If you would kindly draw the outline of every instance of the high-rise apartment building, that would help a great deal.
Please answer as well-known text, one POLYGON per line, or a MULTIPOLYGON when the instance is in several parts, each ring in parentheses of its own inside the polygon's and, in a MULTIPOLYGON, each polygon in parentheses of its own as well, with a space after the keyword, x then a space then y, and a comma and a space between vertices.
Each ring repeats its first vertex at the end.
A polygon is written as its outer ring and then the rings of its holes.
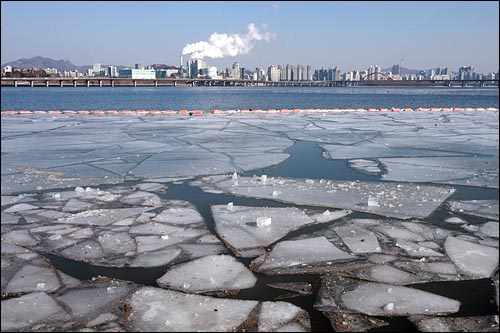
POLYGON ((95 63, 94 65, 93 63, 92 70, 92 75, 95 76, 99 76, 101 73, 101 64, 95 63))
POLYGON ((232 66, 232 78, 235 79, 241 79, 241 73, 240 66, 238 62, 234 62, 232 66))
POLYGON ((268 68, 268 80, 271 81, 275 82, 280 81, 281 77, 281 68, 275 66, 271 66, 269 67, 268 68))

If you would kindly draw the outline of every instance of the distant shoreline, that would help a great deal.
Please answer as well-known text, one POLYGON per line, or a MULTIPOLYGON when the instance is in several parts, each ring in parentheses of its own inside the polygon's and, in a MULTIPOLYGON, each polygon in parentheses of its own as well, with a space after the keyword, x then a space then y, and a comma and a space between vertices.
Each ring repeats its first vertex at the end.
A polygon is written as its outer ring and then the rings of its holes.
POLYGON ((100 77, 102 78, 1 78, 1 87, 371 87, 476 87, 499 87, 499 80, 381 80, 359 81, 262 81, 240 80, 210 79, 140 79, 118 78, 100 77))

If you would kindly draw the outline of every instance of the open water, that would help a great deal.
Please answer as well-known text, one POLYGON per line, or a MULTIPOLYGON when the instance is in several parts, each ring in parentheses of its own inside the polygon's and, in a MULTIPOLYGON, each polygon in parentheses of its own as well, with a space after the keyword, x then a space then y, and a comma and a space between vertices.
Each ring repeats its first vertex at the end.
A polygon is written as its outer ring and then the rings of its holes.
POLYGON ((96 109, 105 110, 137 109, 152 110, 180 109, 209 111, 216 109, 226 110, 230 109, 309 108, 389 108, 472 107, 499 107, 499 88, 457 88, 435 87, 418 88, 404 87, 155 87, 101 87, 33 87, 1 87, 1 110, 92 110, 96 109))

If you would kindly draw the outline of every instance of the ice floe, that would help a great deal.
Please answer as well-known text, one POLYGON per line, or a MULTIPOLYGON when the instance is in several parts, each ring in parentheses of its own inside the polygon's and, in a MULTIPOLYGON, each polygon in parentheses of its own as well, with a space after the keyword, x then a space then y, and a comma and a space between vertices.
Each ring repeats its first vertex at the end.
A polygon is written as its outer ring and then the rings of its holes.
MULTIPOLYGON (((274 208, 239 206, 233 206, 229 211, 225 205, 216 205, 211 207, 215 222, 215 229, 219 236, 237 256, 254 256, 264 253, 267 246, 277 241, 293 231, 306 226, 315 224, 319 222, 301 210, 293 207, 285 208, 274 208)), ((351 211, 345 210, 328 213, 328 221, 341 218, 348 215, 351 211)))
POLYGON ((191 293, 200 293, 216 291, 231 291, 249 288, 253 287, 257 280, 254 274, 232 256, 224 255, 213 255, 204 257, 182 264, 170 268, 164 275, 157 279, 157 282, 160 287, 191 293))
POLYGON ((370 316, 381 316, 385 317, 419 315, 440 315, 458 312, 461 304, 459 301, 427 292, 411 288, 379 283, 361 282, 354 280, 327 275, 323 277, 320 291, 315 307, 322 311, 334 311, 341 310, 364 314, 370 316))
POLYGON ((465 214, 469 215, 482 217, 497 220, 499 220, 499 200, 464 200, 462 201, 449 201, 448 204, 451 211, 465 214))
POLYGON ((446 252, 453 261, 460 271, 463 274, 477 278, 486 278, 491 276, 498 266, 499 256, 498 249, 474 243, 450 236, 446 240, 444 245, 446 252))
POLYGON ((235 195, 270 199, 295 204, 348 209, 404 219, 413 217, 424 218, 428 216, 448 198, 455 190, 450 188, 422 185, 376 182, 352 181, 333 181, 315 182, 309 179, 296 179, 272 177, 267 179, 264 184, 260 177, 240 177, 235 182, 231 177, 223 176, 214 176, 202 178, 205 188, 218 188, 235 195), (378 205, 369 205, 369 198, 378 198, 378 205), (281 193, 278 197, 272 194, 277 190, 281 193))
POLYGON ((361 259, 341 250, 336 247, 324 237, 316 237, 307 239, 292 241, 283 241, 276 244, 272 250, 255 259, 250 265, 251 269, 261 273, 272 274, 299 273, 305 273, 317 270, 317 266, 327 267, 333 263, 338 262, 351 262, 361 259))

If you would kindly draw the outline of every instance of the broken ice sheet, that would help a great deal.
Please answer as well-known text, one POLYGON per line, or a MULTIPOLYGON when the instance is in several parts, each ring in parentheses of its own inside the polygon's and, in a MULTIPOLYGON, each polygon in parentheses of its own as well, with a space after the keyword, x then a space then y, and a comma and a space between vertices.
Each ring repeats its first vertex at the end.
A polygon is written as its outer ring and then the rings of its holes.
POLYGON ((369 231, 354 224, 345 224, 334 228, 335 232, 342 238, 342 240, 349 248, 353 253, 361 253, 382 252, 377 238, 374 233, 369 231))
POLYGON ((132 310, 128 318, 133 331, 151 332, 160 331, 210 331, 214 332, 221 331, 236 331, 247 320, 252 310, 257 306, 258 301, 215 298, 190 294, 150 287, 143 287, 130 296, 130 305, 132 310))
POLYGON ((51 297, 44 292, 33 293, 27 294, 17 298, 13 298, 1 301, 1 332, 24 329, 47 318, 56 314, 65 313, 65 310, 51 297))
POLYGON ((23 293, 44 291, 45 292, 51 292, 60 288, 61 286, 58 280, 56 273, 52 268, 35 266, 30 264, 26 264, 13 276, 5 288, 5 292, 10 293, 23 293))
POLYGON ((304 310, 290 303, 284 302, 262 302, 261 307, 258 324, 258 332, 309 332, 311 329, 309 314, 304 310))
POLYGON ((321 311, 332 311, 334 312, 339 310, 352 313, 359 313, 371 316, 382 316, 387 317, 416 315, 420 314, 431 315, 440 315, 458 312, 461 302, 452 299, 427 292, 411 288, 379 283, 363 282, 356 280, 329 275, 325 275, 322 279, 322 284, 314 307, 321 311))
POLYGON ((201 179, 207 188, 215 187, 235 195, 270 199, 302 205, 306 205, 348 209, 403 219, 407 219, 412 217, 423 218, 427 217, 447 199, 455 190, 450 188, 425 185, 403 184, 388 182, 342 181, 335 181, 331 180, 320 182, 319 180, 282 178, 274 177, 267 179, 266 183, 261 182, 260 177, 239 177, 236 182, 229 176, 212 176, 201 179), (370 197, 378 199, 378 205, 371 206, 367 203, 370 197), (277 191, 281 193, 278 197, 272 194, 277 191))
POLYGON ((389 325, 389 323, 379 318, 371 317, 360 314, 347 312, 340 310, 334 311, 322 311, 325 316, 329 319, 332 326, 336 332, 360 332, 369 331, 370 329, 389 325))
POLYGON ((257 280, 254 274, 232 256, 224 255, 213 255, 200 258, 183 264, 177 265, 171 268, 162 276, 156 280, 160 287, 191 293, 200 293, 225 290, 230 291, 236 291, 253 287, 257 280))
POLYGON ((442 157, 386 158, 379 159, 386 169, 383 179, 394 181, 419 182, 429 182, 476 186, 482 186, 498 188, 498 157, 474 157, 469 156, 457 157, 442 157))
POLYGON ((372 160, 358 159, 352 159, 348 161, 350 167, 360 172, 366 173, 374 175, 378 175, 382 173, 382 171, 380 167, 378 162, 372 160))
POLYGON ((499 255, 497 248, 482 245, 463 240, 456 237, 449 236, 446 240, 444 247, 448 255, 458 268, 461 273, 473 278, 487 278, 491 276, 498 267, 499 255))
MULTIPOLYGON (((215 228, 218 235, 237 256, 246 256, 250 253, 254 256, 261 254, 265 252, 265 247, 284 237, 290 232, 306 226, 318 223, 303 211, 295 207, 279 208, 256 207, 242 206, 233 206, 229 210, 226 205, 215 205, 211 207, 215 222, 215 228), (265 220, 271 224, 259 227, 258 219, 265 220)), ((349 214, 349 211, 338 211, 330 214, 328 219, 340 218, 349 214)))
POLYGON ((351 264, 356 261, 363 259, 351 255, 341 250, 336 247, 324 237, 318 237, 292 241, 283 241, 276 244, 272 250, 253 260, 250 265, 251 269, 259 273, 272 274, 301 273, 308 273, 318 271, 318 267, 328 270, 328 267, 335 263, 344 262, 351 264))
POLYGON ((469 215, 482 217, 497 220, 499 220, 499 200, 464 200, 462 201, 450 201, 448 202, 450 210, 454 212, 461 213, 469 215))

